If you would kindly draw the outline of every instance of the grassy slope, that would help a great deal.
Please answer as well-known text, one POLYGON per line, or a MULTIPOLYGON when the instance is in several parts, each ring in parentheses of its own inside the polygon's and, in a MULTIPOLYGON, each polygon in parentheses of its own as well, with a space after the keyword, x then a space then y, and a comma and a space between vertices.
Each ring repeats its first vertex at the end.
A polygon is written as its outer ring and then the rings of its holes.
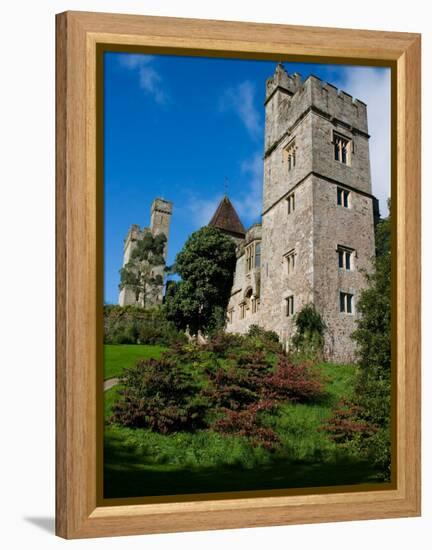
MULTIPOLYGON (((340 398, 348 396, 355 380, 355 367, 325 364, 320 366, 327 379, 327 398, 319 404, 308 405, 284 404, 278 414, 268 418, 268 422, 278 433, 283 443, 281 450, 273 454, 252 446, 236 436, 226 436, 209 431, 202 431, 194 434, 182 433, 165 436, 146 430, 137 430, 108 425, 105 430, 105 497, 110 498, 119 497, 225 491, 352 484, 375 481, 375 472, 368 464, 343 455, 319 428, 323 420, 329 416, 331 408, 340 398)), ((110 409, 118 391, 114 388, 106 393, 106 415, 110 415, 110 409)))
POLYGON ((104 379, 106 379, 119 376, 124 368, 132 367, 138 359, 155 358, 159 358, 166 348, 156 345, 112 345, 106 344, 104 347, 104 379))

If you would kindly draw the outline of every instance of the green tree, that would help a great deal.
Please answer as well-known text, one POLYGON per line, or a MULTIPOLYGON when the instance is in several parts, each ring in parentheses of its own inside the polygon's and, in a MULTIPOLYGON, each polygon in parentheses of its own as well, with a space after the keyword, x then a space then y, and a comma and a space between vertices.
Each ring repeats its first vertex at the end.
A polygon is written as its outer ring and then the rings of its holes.
POLYGON ((225 311, 229 300, 236 260, 236 248, 233 240, 227 237, 214 227, 206 226, 193 233, 186 242, 183 248, 176 257, 174 270, 181 277, 180 281, 170 283, 166 294, 165 305, 167 318, 173 321, 180 330, 188 328, 192 334, 196 334, 199 330, 206 332, 219 328, 225 324, 225 311))
POLYGON ((375 464, 383 469, 384 475, 388 480, 390 475, 391 459, 390 452, 391 384, 391 216, 378 222, 376 230, 376 248, 375 269, 371 274, 367 274, 368 288, 362 292, 357 305, 360 316, 353 337, 357 344, 360 372, 356 390, 355 405, 359 408, 358 419, 375 428, 372 434, 367 432, 358 441, 359 450, 371 459, 375 464))
POLYGON ((163 276, 159 273, 155 273, 155 267, 165 267, 164 250, 167 239, 164 234, 159 234, 154 236, 149 232, 144 235, 143 240, 138 240, 131 254, 130 260, 120 271, 121 281, 119 287, 121 289, 128 287, 135 293, 136 301, 142 299, 143 307, 146 308, 149 300, 155 297, 163 284, 163 276))

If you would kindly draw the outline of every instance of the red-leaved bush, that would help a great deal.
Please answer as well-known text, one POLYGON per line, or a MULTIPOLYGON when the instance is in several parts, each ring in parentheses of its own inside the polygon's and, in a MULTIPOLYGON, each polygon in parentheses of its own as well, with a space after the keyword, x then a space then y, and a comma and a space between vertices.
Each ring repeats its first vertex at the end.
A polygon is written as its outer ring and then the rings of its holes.
POLYGON ((213 424, 213 429, 222 433, 234 434, 248 438, 254 445, 261 445, 269 449, 274 449, 279 443, 278 437, 274 431, 262 423, 262 413, 275 409, 279 401, 310 402, 322 396, 324 391, 323 384, 319 372, 306 364, 296 365, 287 356, 280 354, 275 367, 267 360, 265 354, 259 351, 237 359, 237 365, 226 370, 220 367, 215 373, 209 373, 211 383, 205 394, 219 411, 225 413, 224 417, 213 424))
POLYGON ((361 408, 346 400, 341 400, 336 406, 331 417, 322 426, 321 430, 326 431, 335 442, 340 443, 347 443, 353 440, 357 436, 365 436, 369 437, 379 430, 375 425, 371 424, 360 418, 361 408))
POLYGON ((295 364, 290 360, 289 356, 280 355, 274 372, 267 376, 264 381, 265 391, 265 395, 267 399, 282 400, 298 402, 309 402, 320 398, 324 392, 324 388, 321 376, 318 370, 315 369, 307 364, 295 364))
POLYGON ((243 410, 239 411, 235 411, 227 410, 225 417, 217 421, 213 425, 213 430, 226 434, 231 434, 247 438, 254 446, 262 446, 269 450, 273 450, 279 445, 280 441, 276 433, 269 427, 263 425, 259 412, 273 409, 273 404, 267 401, 263 401, 249 406, 243 410))
POLYGON ((210 386, 205 392, 215 406, 225 408, 231 410, 241 410, 262 399, 264 392, 264 382, 272 367, 266 358, 264 353, 259 351, 252 353, 237 357, 236 365, 231 367, 227 370, 221 367, 214 372, 208 370, 208 374, 210 381, 210 386))

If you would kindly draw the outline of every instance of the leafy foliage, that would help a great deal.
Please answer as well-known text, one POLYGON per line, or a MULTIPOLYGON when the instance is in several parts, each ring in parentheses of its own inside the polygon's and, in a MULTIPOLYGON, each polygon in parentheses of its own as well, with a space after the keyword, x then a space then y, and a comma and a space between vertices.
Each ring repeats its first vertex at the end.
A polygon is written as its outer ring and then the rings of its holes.
POLYGON ((360 314, 356 330, 352 335, 358 346, 358 354, 359 374, 352 402, 336 409, 327 426, 329 433, 339 441, 345 444, 349 442, 360 455, 368 459, 376 466, 380 468, 384 479, 389 479, 391 474, 391 439, 390 434, 391 404, 391 217, 380 221, 376 229, 376 249, 375 268, 372 274, 366 274, 368 288, 363 291, 357 303, 357 308, 360 314))
POLYGON ((370 437, 378 431, 376 427, 359 418, 361 408, 346 400, 341 400, 337 405, 331 417, 324 424, 323 429, 327 431, 335 442, 343 444, 349 444, 365 436, 370 437))
POLYGON ((296 314, 295 319, 296 332, 292 339, 292 344, 295 350, 303 354, 306 353, 312 357, 321 357, 324 343, 324 334, 326 326, 320 314, 315 308, 314 304, 307 304, 296 314))
POLYGON ((121 281, 119 286, 121 290, 126 287, 130 288, 135 294, 136 301, 142 300, 143 307, 146 308, 150 300, 158 294, 163 283, 163 278, 161 274, 153 272, 156 266, 165 266, 164 251, 167 239, 164 234, 160 234, 153 236, 150 232, 146 232, 141 240, 136 241, 135 246, 132 251, 130 260, 120 271, 120 275, 121 281))
POLYGON ((222 327, 225 323, 225 312, 228 302, 231 289, 236 260, 235 243, 214 227, 204 227, 191 235, 176 258, 174 270, 181 276, 181 281, 171 283, 167 289, 165 304, 167 318, 173 321, 179 330, 189 328, 191 334, 196 334, 200 330, 206 332, 222 327))
POLYGON ((239 411, 228 410, 226 416, 214 423, 213 427, 215 431, 227 434, 232 434, 246 438, 255 446, 261 446, 269 450, 274 450, 279 446, 280 440, 278 436, 272 428, 264 425, 262 417, 259 413, 262 411, 271 411, 275 406, 270 402, 260 402, 248 406, 247 408, 239 411))
POLYGON ((106 305, 104 308, 104 341, 108 344, 154 344, 170 346, 178 342, 183 343, 187 342, 186 334, 178 331, 173 323, 167 320, 160 308, 156 308, 144 310, 141 306, 124 306, 106 305))
POLYGON ((277 447, 279 438, 266 423, 266 413, 277 408, 280 403, 289 402, 309 403, 321 396, 324 390, 318 372, 306 365, 296 365, 282 353, 279 344, 272 335, 260 330, 244 336, 221 333, 214 334, 206 345, 200 346, 195 343, 175 344, 158 360, 139 361, 135 368, 125 370, 121 383, 122 387, 120 399, 113 408, 112 421, 130 427, 146 427, 160 433, 194 430, 207 427, 222 434, 244 436, 255 446, 273 449, 277 447))
POLYGON ((120 398, 113 406, 112 421, 128 427, 147 428, 164 434, 184 430, 193 431, 206 425, 205 416, 207 409, 207 403, 200 394, 198 386, 189 373, 185 369, 166 360, 158 360, 150 359, 137 362, 136 367, 126 370, 120 381, 121 385, 120 398))
POLYGON ((274 400, 306 403, 318 400, 324 395, 324 385, 319 371, 315 369, 307 363, 294 363, 289 356, 280 355, 274 372, 265 380, 266 390, 266 397, 274 400))
POLYGON ((224 409, 237 410, 243 409, 254 403, 256 403, 263 398, 265 391, 265 381, 273 365, 267 360, 265 355, 262 351, 258 351, 242 356, 238 356, 237 364, 226 368, 222 366, 214 372, 208 372, 210 384, 206 391, 206 395, 210 398, 213 404, 224 409))

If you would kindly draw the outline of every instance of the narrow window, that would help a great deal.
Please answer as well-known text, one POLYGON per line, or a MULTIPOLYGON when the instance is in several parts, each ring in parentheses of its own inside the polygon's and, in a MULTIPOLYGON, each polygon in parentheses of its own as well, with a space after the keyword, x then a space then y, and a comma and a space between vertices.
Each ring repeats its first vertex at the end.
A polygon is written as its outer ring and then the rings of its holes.
POLYGON ((346 294, 347 308, 347 313, 352 313, 352 305, 353 295, 351 294, 346 294))
POLYGON ((245 304, 243 301, 240 305, 240 319, 244 319, 245 317, 245 304))
POLYGON ((334 156, 335 160, 343 164, 349 165, 350 163, 351 144, 351 140, 348 139, 335 133, 333 141, 334 149, 334 156))
POLYGON ((344 252, 341 250, 338 251, 339 263, 339 268, 341 268, 341 270, 344 266, 344 252))
POLYGON ((345 250, 345 269, 347 270, 351 270, 351 256, 352 252, 347 250, 346 252, 345 250))
POLYGON ((353 312, 353 294, 348 293, 344 292, 340 292, 339 298, 340 312, 343 313, 352 314, 353 312))
POLYGON ((287 266, 287 272, 288 274, 292 273, 295 269, 296 259, 296 254, 294 249, 293 249, 285 255, 287 266))
POLYGON ((292 317, 294 314, 294 296, 292 295, 288 297, 285 300, 286 306, 285 304, 286 312, 286 316, 288 317, 292 317))
POLYGON ((296 163, 296 148, 295 141, 292 141, 285 147, 284 152, 284 156, 287 163, 288 172, 289 171, 290 171, 295 167, 296 163))
POLYGON ((345 190, 344 192, 343 190, 343 206, 346 208, 348 208, 349 204, 348 202, 349 192, 345 190))
POLYGON ((295 209, 295 195, 296 194, 292 193, 287 197, 287 208, 288 214, 291 214, 295 209))
POLYGON ((341 292, 340 292, 339 296, 340 302, 340 312, 345 312, 345 293, 341 292))
POLYGON ((261 261, 261 247, 260 242, 255 241, 249 245, 245 248, 245 252, 246 272, 248 272, 255 268, 259 268, 261 261))
POLYGON ((250 245, 246 248, 245 252, 246 262, 246 270, 247 272, 251 271, 253 263, 253 249, 251 245, 250 245))
POLYGON ((338 246, 337 250, 338 254, 338 263, 339 269, 344 269, 348 271, 352 270, 352 258, 354 251, 353 249, 346 248, 342 246, 338 246))
POLYGON ((345 208, 349 208, 349 200, 350 192, 340 187, 337 187, 337 205, 341 206, 345 208))
POLYGON ((260 267, 261 259, 261 244, 262 243, 258 242, 255 247, 255 267, 258 268, 260 267))

